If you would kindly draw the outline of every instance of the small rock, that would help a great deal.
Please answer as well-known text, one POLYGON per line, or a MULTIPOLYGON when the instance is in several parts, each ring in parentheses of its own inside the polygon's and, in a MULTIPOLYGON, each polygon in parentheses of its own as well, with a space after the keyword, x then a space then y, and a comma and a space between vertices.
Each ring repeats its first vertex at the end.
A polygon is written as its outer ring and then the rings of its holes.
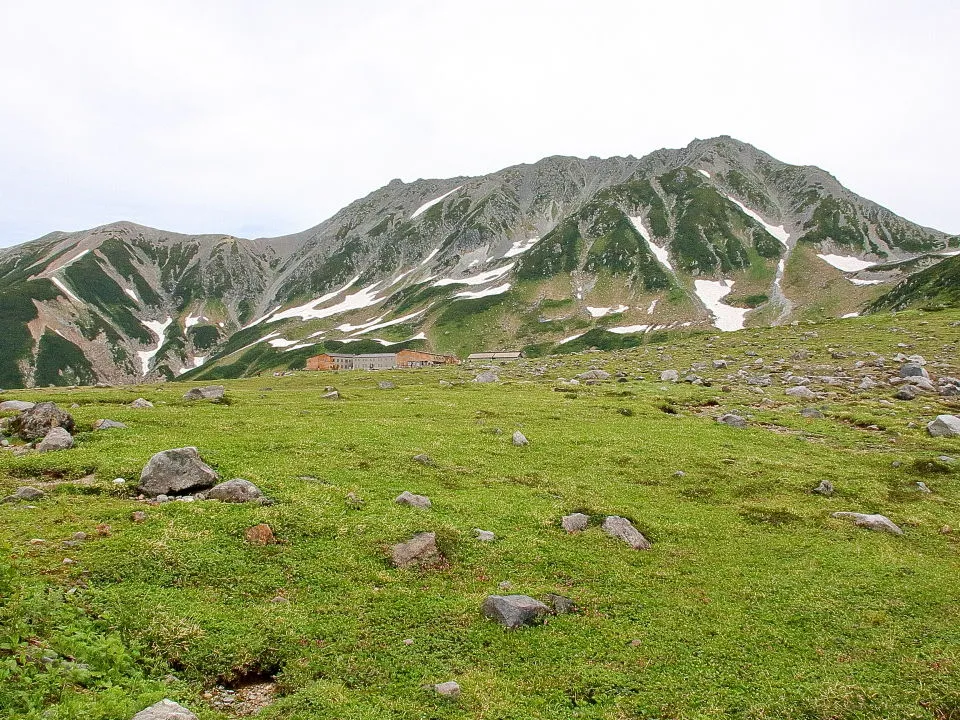
POLYGON ((903 531, 886 516, 878 514, 868 514, 852 512, 835 512, 830 516, 836 518, 852 518, 856 526, 876 531, 889 533, 897 535, 902 535, 903 531))
POLYGON ((461 689, 458 683, 454 681, 448 681, 433 686, 434 691, 440 696, 452 699, 460 698, 461 693, 461 689))
POLYGON ((210 488, 216 483, 218 476, 214 470, 203 462, 196 447, 183 447, 159 452, 154 455, 143 469, 140 476, 139 490, 146 495, 155 496, 210 488))
POLYGON ((604 370, 593 369, 575 376, 581 380, 606 380, 610 378, 610 374, 604 370))
POLYGON ((823 419, 824 417, 822 412, 814 408, 803 408, 800 412, 801 416, 810 419, 823 419))
POLYGON ((512 441, 515 446, 525 446, 529 444, 529 442, 523 433, 518 430, 513 433, 512 441))
POLYGON ((394 566, 400 568, 412 566, 425 567, 437 564, 442 559, 436 543, 436 535, 432 531, 416 534, 411 540, 393 546, 391 550, 391 560, 394 566))
POLYGON ((395 498, 394 502, 416 508, 430 508, 432 505, 428 496, 414 494, 404 490, 400 495, 395 498))
POLYGON ((37 446, 38 452, 48 452, 66 450, 74 447, 74 439, 66 429, 62 427, 52 427, 37 446))
POLYGON ((130 403, 129 407, 135 409, 146 409, 154 407, 153 403, 143 398, 138 398, 131 403, 130 403))
POLYGON ((940 528, 940 533, 943 534, 947 535, 952 533, 953 532, 952 527, 948 525, 945 525, 940 528))
POLYGON ((258 487, 245 479, 235 478, 217 485, 206 492, 206 499, 232 503, 241 503, 258 501, 265 497, 258 487))
POLYGON ((908 401, 915 400, 920 391, 915 385, 905 384, 898 389, 894 396, 898 400, 908 401))
POLYGON ((365 501, 355 493, 351 491, 352 492, 348 492, 345 499, 348 506, 354 509, 361 509, 365 501))
POLYGON ((269 525, 262 523, 247 529, 244 534, 246 541, 255 545, 262 545, 275 544, 276 540, 275 536, 269 525))
POLYGON ((728 365, 726 361, 721 359, 717 359, 712 361, 712 367, 715 369, 725 369, 728 365))
POLYGON ((30 486, 23 486, 19 488, 12 494, 3 498, 0 502, 7 503, 7 502, 30 501, 35 501, 43 498, 45 494, 40 490, 30 486))
POLYGON ((18 412, 32 409, 36 404, 28 401, 10 400, 6 401, 0 402, 0 412, 5 411, 14 411, 18 412))
POLYGON ((915 484, 920 492, 928 494, 932 493, 929 487, 922 481, 919 481, 915 484))
POLYGON ((802 385, 789 388, 785 391, 786 395, 797 398, 806 399, 816 399, 817 395, 807 387, 802 385))
POLYGON ((432 467, 437 465, 435 462, 429 455, 421 453, 414 456, 413 459, 414 461, 423 465, 432 467))
POLYGON ((928 433, 932 437, 956 437, 960 436, 960 417, 945 414, 943 415, 938 415, 936 419, 927 424, 926 428, 928 433))
POLYGON ((340 394, 337 390, 333 390, 320 396, 321 399, 333 400, 340 399, 340 394))
POLYGON ((142 511, 134 511, 131 515, 131 521, 135 523, 140 523, 144 522, 147 518, 146 512, 142 511))
POLYGON ((223 398, 225 393, 225 388, 221 385, 215 385, 211 386, 207 386, 191 388, 183 395, 183 399, 188 401, 201 400, 219 400, 223 398))
POLYGON ((573 513, 562 518, 561 524, 564 530, 569 533, 581 532, 587 528, 589 521, 589 516, 583 513, 573 513))
POLYGON ((902 378, 915 378, 915 377, 930 378, 927 370, 921 365, 913 362, 902 365, 899 371, 899 376, 902 378))
POLYGON ((826 497, 829 497, 833 495, 834 491, 834 485, 828 480, 822 480, 817 487, 810 492, 826 497))
POLYGON ((168 699, 164 699, 159 702, 141 711, 133 716, 132 720, 198 720, 197 716, 186 708, 168 699))
POLYGON ((610 536, 621 540, 636 550, 648 550, 652 548, 651 544, 633 525, 628 519, 617 516, 607 516, 602 525, 602 529, 610 536))
POLYGON ((576 612, 577 608, 573 600, 567 597, 554 594, 547 594, 545 597, 546 604, 551 608, 554 614, 559 615, 572 613, 576 612))
POLYGON ((718 417, 718 422, 722 423, 734 428, 745 428, 747 424, 746 420, 740 416, 732 413, 728 413, 718 417))
POLYGON ((483 530, 478 528, 474 528, 477 540, 484 542, 493 542, 496 538, 495 534, 491 531, 483 530))
POLYGON ((673 369, 669 369, 664 371, 660 374, 660 380, 664 382, 677 382, 679 379, 679 372, 673 369))
POLYGON ((525 595, 490 595, 484 601, 482 605, 483 614, 489 618, 495 620, 508 629, 515 629, 526 624, 531 624, 544 615, 549 614, 550 610, 545 604, 525 595))
POLYGON ((512 589, 513 585, 511 581, 503 581, 498 584, 498 589, 503 590, 508 590, 512 589))
POLYGON ((112 429, 127 429, 128 427, 123 423, 107 419, 97 419, 93 425, 93 429, 97 431, 112 429))
POLYGON ((396 385, 391 381, 378 381, 378 388, 381 390, 388 390, 395 389, 396 385))
POLYGON ((498 375, 494 372, 490 370, 486 370, 477 375, 472 382, 481 383, 495 383, 499 381, 498 375))

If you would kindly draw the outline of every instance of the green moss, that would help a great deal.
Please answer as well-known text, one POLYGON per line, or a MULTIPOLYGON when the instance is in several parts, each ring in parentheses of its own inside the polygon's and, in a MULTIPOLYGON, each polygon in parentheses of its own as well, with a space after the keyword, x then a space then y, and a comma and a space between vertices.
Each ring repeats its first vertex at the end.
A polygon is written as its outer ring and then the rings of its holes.
POLYGON ((78 297, 99 309, 119 328, 130 337, 149 344, 153 339, 152 335, 132 313, 130 307, 134 302, 123 290, 103 269, 98 258, 92 254, 88 254, 65 269, 63 274, 78 297))
POLYGON ((190 328, 186 333, 192 343, 194 348, 198 350, 206 350, 211 348, 218 344, 221 336, 218 328, 213 325, 198 325, 190 328))
POLYGON ((38 345, 38 353, 36 358, 34 384, 39 386, 93 385, 96 381, 96 376, 90 363, 78 346, 48 329, 42 336, 38 345))
POLYGON ((571 272, 577 268, 584 243, 577 220, 573 218, 568 218, 546 235, 529 251, 519 261, 515 272, 518 279, 525 280, 547 278, 562 272, 571 272))
POLYGON ((842 245, 865 248, 867 238, 858 225, 852 204, 827 196, 820 201, 811 218, 803 227, 807 231, 798 241, 810 243, 829 241, 842 245))
POLYGON ((870 313, 882 310, 900 310, 910 307, 918 306, 927 308, 960 307, 960 255, 942 261, 904 280, 872 303, 869 308, 870 313))
POLYGON ((39 280, 22 282, 0 289, 0 359, 0 388, 17 388, 25 386, 25 379, 20 369, 20 364, 31 360, 34 344, 33 339, 26 325, 37 317, 37 311, 33 299, 50 301, 63 294, 48 279, 39 280))
POLYGON ((112 267, 122 276, 130 280, 134 285, 138 296, 146 305, 157 306, 162 305, 162 300, 140 273, 133 261, 133 256, 129 248, 121 239, 111 238, 101 244, 99 250, 109 261, 112 267))

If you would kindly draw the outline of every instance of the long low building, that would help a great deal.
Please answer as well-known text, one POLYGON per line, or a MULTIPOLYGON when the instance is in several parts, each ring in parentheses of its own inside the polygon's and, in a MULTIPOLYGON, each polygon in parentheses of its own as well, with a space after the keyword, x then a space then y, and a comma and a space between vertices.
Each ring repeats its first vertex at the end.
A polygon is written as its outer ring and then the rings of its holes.
POLYGON ((467 361, 479 361, 502 360, 516 360, 523 357, 522 351, 493 351, 491 352, 480 352, 471 354, 467 357, 467 361))
POLYGON ((306 365, 306 370, 379 370, 399 368, 414 368, 453 364, 459 364, 459 359, 454 356, 430 353, 405 349, 394 353, 370 353, 364 354, 324 353, 308 358, 306 365))

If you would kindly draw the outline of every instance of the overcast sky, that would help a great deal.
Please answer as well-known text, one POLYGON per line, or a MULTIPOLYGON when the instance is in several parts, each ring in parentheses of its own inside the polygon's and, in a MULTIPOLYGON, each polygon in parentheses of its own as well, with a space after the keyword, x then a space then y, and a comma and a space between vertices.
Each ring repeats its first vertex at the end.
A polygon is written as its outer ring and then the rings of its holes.
POLYGON ((932 1, 674 2, 551 0, 284 2, 0 0, 0 246, 22 242, 55 230, 78 230, 122 219, 180 232, 222 232, 248 237, 281 235, 310 227, 392 179, 473 175, 555 154, 641 156, 660 147, 681 147, 696 139, 728 133, 790 163, 822 166, 851 189, 921 224, 960 234, 960 2, 932 1))

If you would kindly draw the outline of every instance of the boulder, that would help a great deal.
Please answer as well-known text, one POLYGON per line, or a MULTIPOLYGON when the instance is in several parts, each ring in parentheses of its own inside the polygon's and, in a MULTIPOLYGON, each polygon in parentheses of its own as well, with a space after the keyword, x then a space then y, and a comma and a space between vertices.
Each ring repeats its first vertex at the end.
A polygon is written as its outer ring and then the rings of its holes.
POLYGON ((28 401, 11 400, 0 402, 0 411, 14 411, 18 412, 32 409, 36 404, 28 401))
POLYGON ((496 621, 508 629, 515 629, 527 624, 532 624, 541 617, 550 613, 550 609, 543 603, 525 595, 489 595, 482 604, 483 615, 496 621))
POLYGON ((378 384, 378 388, 382 390, 386 390, 395 389, 396 385, 391 381, 379 381, 378 384))
POLYGON ((199 400, 218 400, 224 398, 225 388, 221 385, 214 385, 212 386, 205 386, 192 388, 183 395, 183 399, 188 401, 199 400))
POLYGON ((664 371, 660 374, 660 380, 664 382, 677 382, 679 379, 679 372, 673 369, 669 369, 664 371))
POLYGON ((400 495, 396 497, 394 501, 395 503, 417 508, 429 508, 433 506, 428 496, 414 494, 404 490, 400 495))
POLYGON ((910 401, 915 399, 920 392, 919 388, 910 384, 905 384, 895 393, 894 397, 899 400, 910 401))
POLYGON ((10 422, 9 429, 13 434, 17 434, 25 441, 30 442, 44 437, 51 428, 58 427, 62 428, 69 433, 73 432, 75 426, 74 419, 67 413, 51 402, 42 402, 29 409, 23 411, 10 422))
POLYGON ((878 514, 868 514, 852 512, 835 512, 830 516, 836 518, 852 518, 856 526, 880 532, 885 532, 897 535, 902 535, 903 531, 886 516, 878 514))
POLYGON ((811 419, 824 419, 824 414, 820 411, 814 408, 803 408, 800 412, 801 416, 811 419))
POLYGON ((581 380, 606 380, 610 378, 610 374, 604 370, 593 369, 575 376, 581 380))
POLYGON ((807 387, 802 385, 788 388, 785 392, 786 395, 796 398, 805 399, 816 399, 817 395, 807 387))
POLYGON ((485 542, 491 542, 495 541, 496 537, 494 532, 480 529, 481 528, 474 528, 474 532, 478 541, 485 542))
POLYGON ((143 398, 138 398, 131 403, 130 403, 129 407, 135 409, 145 409, 154 407, 153 403, 143 398))
POLYGON ((573 600, 567 597, 554 594, 547 594, 544 599, 555 615, 569 614, 575 612, 577 608, 573 600))
POLYGON ((933 437, 960 437, 960 417, 945 414, 938 416, 926 426, 928 434, 933 437))
POLYGON ((436 565, 442 558, 436 543, 436 535, 432 532, 424 532, 416 535, 408 541, 394 545, 391 549, 391 561, 394 567, 402 568, 414 566, 419 567, 425 567, 436 565))
POLYGON ((70 433, 62 427, 51 427, 36 448, 40 452, 47 452, 71 449, 74 445, 74 440, 70 433))
POLYGON ((732 413, 728 413, 718 417, 718 422, 734 428, 745 428, 747 424, 746 420, 740 416, 732 413))
POLYGON ((171 700, 167 699, 163 699, 155 704, 139 712, 133 716, 132 720, 198 720, 197 716, 186 708, 171 700))
POLYGON ((458 683, 454 681, 449 681, 432 686, 434 690, 439 695, 446 698, 453 699, 459 698, 461 694, 461 689, 458 683))
POLYGON ((43 498, 45 494, 41 490, 28 486, 23 486, 19 488, 12 494, 3 498, 0 502, 1 503, 24 501, 35 501, 43 498))
POLYGON ((901 366, 899 370, 899 376, 902 378, 915 378, 913 377, 929 378, 929 373, 923 366, 917 363, 911 362, 901 366))
POLYGON ((822 480, 817 487, 810 492, 826 497, 829 497, 833 495, 834 491, 834 485, 828 480, 822 480))
POLYGON ((587 528, 589 521, 589 516, 583 513, 573 513, 562 518, 561 524, 564 530, 569 533, 581 532, 587 528))
POLYGON ((264 495, 256 485, 249 481, 239 478, 235 478, 214 486, 206 494, 207 499, 233 503, 240 503, 260 501, 265 499, 264 495))
POLYGON ((139 491, 151 497, 202 490, 212 487, 218 479, 217 473, 201 459, 196 447, 185 447, 158 452, 153 456, 141 472, 139 491))
POLYGON ((429 455, 421 453, 414 456, 413 460, 418 463, 427 466, 432 467, 436 465, 436 463, 429 455))
POLYGON ((858 386, 859 389, 864 390, 868 390, 872 389, 876 387, 878 383, 872 378, 868 376, 863 378, 861 382, 858 386))
POLYGON ((494 383, 499 381, 498 375, 494 372, 490 370, 487 370, 482 372, 475 377, 473 382, 480 383, 494 383))
POLYGON ((93 430, 98 431, 113 429, 127 429, 128 427, 124 423, 107 419, 97 419, 93 425, 93 430))
POLYGON ((607 516, 602 525, 602 529, 610 536, 621 540, 636 550, 648 550, 652 548, 651 544, 633 525, 628 519, 617 516, 607 516))
POLYGON ((340 393, 336 390, 332 390, 321 395, 320 398, 323 399, 333 400, 340 399, 340 393))
POLYGON ((722 359, 712 360, 712 367, 715 369, 724 369, 728 367, 727 361, 722 359))
POLYGON ((246 541, 254 545, 262 545, 274 544, 277 542, 274 534, 270 526, 264 523, 260 523, 247 529, 244 534, 246 541))
POLYGON ((529 444, 529 442, 522 432, 518 430, 513 433, 512 440, 513 444, 517 446, 525 446, 529 444))

